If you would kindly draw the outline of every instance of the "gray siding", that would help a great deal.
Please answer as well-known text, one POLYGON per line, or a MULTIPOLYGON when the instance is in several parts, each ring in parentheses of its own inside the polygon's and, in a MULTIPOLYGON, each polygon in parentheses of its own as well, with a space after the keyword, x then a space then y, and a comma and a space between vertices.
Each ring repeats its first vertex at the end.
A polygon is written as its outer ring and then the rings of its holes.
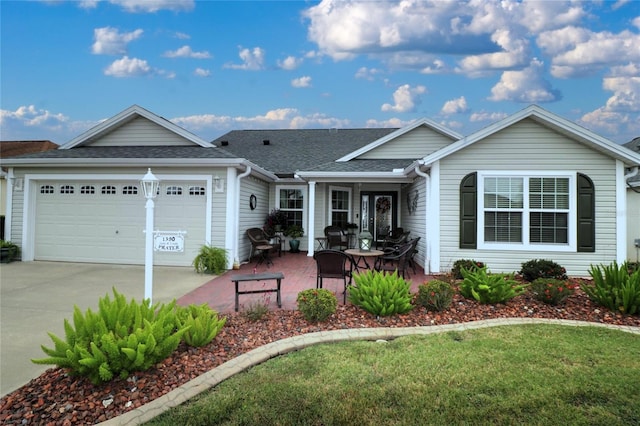
POLYGON ((257 227, 262 228, 265 223, 265 219, 270 210, 269 201, 269 184, 266 182, 253 177, 245 177, 241 182, 239 205, 240 205, 239 214, 238 254, 240 258, 238 259, 241 263, 249 261, 251 246, 245 231, 250 228, 257 227), (251 210, 249 206, 249 199, 252 194, 256 195, 257 201, 255 210, 251 210))
POLYGON ((447 145, 451 144, 452 140, 440 134, 425 126, 421 126, 384 144, 358 157, 361 159, 417 159, 428 155, 447 145))
POLYGON ((426 251, 426 224, 425 220, 426 208, 426 199, 424 191, 425 185, 425 178, 419 178, 411 184, 403 188, 400 195, 399 204, 400 225, 406 231, 411 231, 410 238, 421 237, 417 247, 418 251, 415 257, 415 262, 424 267, 426 251), (407 199, 407 194, 416 191, 417 189, 419 194, 416 210, 410 213, 408 208, 407 199))
POLYGON ((511 272, 519 270, 522 262, 537 258, 550 258, 565 267, 570 275, 585 276, 591 263, 611 263, 616 257, 615 160, 565 137, 527 119, 474 144, 442 160, 440 177, 441 255, 441 270, 450 270, 454 261, 463 258, 472 258, 486 263, 491 270, 511 272), (594 181, 596 195, 596 253, 488 250, 459 250, 459 187, 461 179, 467 174, 479 170, 521 170, 576 171, 587 175, 594 181))
POLYGON ((143 117, 137 117, 124 125, 105 135, 90 144, 94 146, 142 146, 193 145, 194 143, 154 123, 143 117))

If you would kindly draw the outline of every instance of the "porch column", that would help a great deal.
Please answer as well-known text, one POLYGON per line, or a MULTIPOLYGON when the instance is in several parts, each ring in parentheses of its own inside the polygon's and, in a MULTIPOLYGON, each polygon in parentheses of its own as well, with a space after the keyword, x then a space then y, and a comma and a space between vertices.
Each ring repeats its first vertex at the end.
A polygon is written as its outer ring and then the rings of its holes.
POLYGON ((307 234, 308 240, 308 256, 312 257, 314 255, 315 245, 315 189, 316 181, 308 181, 309 188, 308 195, 309 200, 308 207, 307 234))

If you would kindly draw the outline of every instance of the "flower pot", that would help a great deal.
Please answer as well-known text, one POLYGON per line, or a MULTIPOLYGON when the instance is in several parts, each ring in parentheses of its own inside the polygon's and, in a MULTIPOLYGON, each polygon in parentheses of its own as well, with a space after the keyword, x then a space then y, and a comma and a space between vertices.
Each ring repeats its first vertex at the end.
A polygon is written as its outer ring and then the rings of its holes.
POLYGON ((289 239, 290 251, 290 252, 294 253, 298 253, 300 250, 299 251, 300 240, 296 239, 291 239, 290 241, 289 239))
POLYGON ((13 254, 11 249, 3 247, 4 248, 0 248, 0 263, 8 263, 12 261, 12 254, 13 254))

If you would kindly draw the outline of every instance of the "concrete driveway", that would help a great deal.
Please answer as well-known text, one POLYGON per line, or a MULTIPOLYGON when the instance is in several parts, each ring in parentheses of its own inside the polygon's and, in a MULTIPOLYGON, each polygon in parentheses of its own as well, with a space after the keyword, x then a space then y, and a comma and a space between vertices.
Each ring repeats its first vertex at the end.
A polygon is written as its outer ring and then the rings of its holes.
MULTIPOLYGON (((112 296, 112 287, 128 299, 142 300, 144 293, 144 266, 49 262, 34 261, 30 262, 16 262, 0 265, 0 395, 5 395, 24 385, 53 366, 32 364, 31 359, 47 357, 39 346, 53 347, 53 343, 46 332, 51 332, 64 339, 63 322, 65 318, 72 321, 74 304, 84 311, 89 308, 97 310, 99 298, 108 294, 112 296)), ((153 303, 167 303, 197 288, 211 280, 214 276, 197 274, 191 267, 164 267, 154 266, 153 303)))

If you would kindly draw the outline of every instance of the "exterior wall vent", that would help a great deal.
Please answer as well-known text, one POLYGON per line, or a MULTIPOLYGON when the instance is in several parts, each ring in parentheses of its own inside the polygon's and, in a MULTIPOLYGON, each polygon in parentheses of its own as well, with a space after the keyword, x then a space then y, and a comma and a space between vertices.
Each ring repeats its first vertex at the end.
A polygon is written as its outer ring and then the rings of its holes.
POLYGON ((230 143, 226 140, 222 140, 224 141, 221 141, 221 146, 228 146, 229 144, 230 143))
POLYGON ((263 145, 270 145, 270 140, 266 139, 264 140, 263 141, 263 145))

